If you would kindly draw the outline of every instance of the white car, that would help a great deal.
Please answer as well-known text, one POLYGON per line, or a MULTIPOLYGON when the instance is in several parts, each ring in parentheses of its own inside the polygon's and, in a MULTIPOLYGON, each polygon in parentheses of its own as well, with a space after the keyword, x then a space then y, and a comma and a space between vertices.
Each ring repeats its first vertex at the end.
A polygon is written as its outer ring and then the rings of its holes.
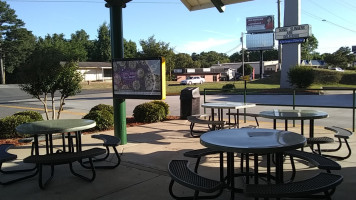
POLYGON ((340 72, 344 72, 344 70, 343 69, 339 67, 334 67, 336 68, 332 68, 332 70, 339 71, 340 72))
POLYGON ((185 80, 183 80, 179 83, 183 85, 199 84, 203 84, 205 81, 205 79, 201 77, 197 76, 192 76, 190 77, 189 77, 185 80))

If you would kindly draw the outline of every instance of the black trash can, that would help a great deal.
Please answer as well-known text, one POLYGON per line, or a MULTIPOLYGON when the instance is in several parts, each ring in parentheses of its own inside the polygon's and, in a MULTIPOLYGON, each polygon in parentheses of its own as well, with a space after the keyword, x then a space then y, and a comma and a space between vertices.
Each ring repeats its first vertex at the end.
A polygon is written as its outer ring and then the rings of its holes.
POLYGON ((181 89, 180 102, 180 118, 183 119, 187 119, 187 116, 195 115, 200 114, 200 98, 199 87, 188 87, 182 90, 181 89))

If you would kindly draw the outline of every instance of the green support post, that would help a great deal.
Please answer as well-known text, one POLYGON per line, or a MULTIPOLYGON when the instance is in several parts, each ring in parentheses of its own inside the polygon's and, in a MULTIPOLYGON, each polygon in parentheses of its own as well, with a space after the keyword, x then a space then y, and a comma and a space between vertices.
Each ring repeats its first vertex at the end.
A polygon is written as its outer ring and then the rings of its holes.
MULTIPOLYGON (((112 57, 117 59, 124 58, 123 30, 122 9, 126 7, 126 3, 131 0, 104 0, 108 3, 106 5, 110 10, 110 20, 111 42, 111 51, 112 57)), ((113 98, 114 116, 114 132, 115 136, 121 139, 121 144, 127 144, 126 118, 126 104, 125 99, 117 99, 113 98)))

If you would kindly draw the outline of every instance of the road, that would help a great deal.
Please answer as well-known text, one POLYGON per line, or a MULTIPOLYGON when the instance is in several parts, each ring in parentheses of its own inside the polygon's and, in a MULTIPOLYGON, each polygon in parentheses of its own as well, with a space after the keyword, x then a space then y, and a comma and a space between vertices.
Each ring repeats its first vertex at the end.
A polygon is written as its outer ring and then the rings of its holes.
MULTIPOLYGON (((25 110, 36 110, 44 114, 42 103, 19 89, 16 85, 6 85, 4 86, 0 86, 0 118, 2 118, 13 114, 13 113, 25 110)), ((112 105, 113 103, 112 94, 110 90, 95 91, 91 90, 84 90, 79 94, 67 99, 61 118, 82 118, 94 106, 98 104, 105 104, 112 105)), ((353 99, 352 94, 338 93, 340 94, 308 95, 298 95, 295 100, 297 105, 331 106, 352 106, 353 99)), ((316 125, 323 125, 321 126, 334 125, 341 126, 347 128, 352 128, 352 109, 314 108, 297 108, 300 109, 317 109, 329 113, 329 118, 321 120, 316 120, 316 125)), ((280 104, 282 105, 291 104, 293 100, 291 95, 247 95, 247 102, 259 104, 280 104)), ((170 115, 180 116, 180 96, 167 96, 165 102, 169 104, 170 108, 170 115)), ((243 95, 208 95, 206 101, 243 101, 243 95)), ((151 100, 126 99, 126 116, 132 116, 132 113, 135 107, 141 103, 151 101, 151 100)), ((248 109, 248 112, 259 113, 260 111, 280 108, 281 109, 291 109, 291 107, 261 106, 256 106, 256 107, 248 109)), ((203 104, 203 95, 200 98, 200 104, 203 104)), ((205 111, 201 108, 201 114, 205 111)), ((58 102, 55 103, 58 107, 58 102)))

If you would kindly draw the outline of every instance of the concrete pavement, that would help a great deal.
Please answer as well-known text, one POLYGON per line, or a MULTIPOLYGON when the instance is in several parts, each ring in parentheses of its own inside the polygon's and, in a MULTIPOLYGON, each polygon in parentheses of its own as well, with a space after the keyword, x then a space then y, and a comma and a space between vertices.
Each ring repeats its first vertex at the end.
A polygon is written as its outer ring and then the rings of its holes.
MULTIPOLYGON (((122 200, 131 199, 149 200, 156 199, 172 199, 169 194, 168 189, 170 178, 167 173, 167 165, 170 160, 175 159, 189 159, 192 168, 195 163, 194 159, 183 157, 185 151, 202 148, 198 138, 191 138, 189 132, 189 123, 185 120, 172 120, 163 122, 149 124, 132 127, 127 127, 128 139, 128 144, 119 146, 118 149, 122 156, 122 161, 119 167, 108 170, 98 169, 96 178, 93 182, 89 183, 71 174, 67 165, 55 166, 55 176, 48 186, 46 190, 41 190, 38 185, 38 176, 34 177, 30 179, 7 186, 0 186, 1 196, 1 200, 26 199, 49 199, 53 200, 60 199, 86 199, 105 200, 118 199, 122 200)), ((349 159, 339 162, 342 166, 342 170, 333 172, 344 176, 344 181, 337 189, 332 199, 354 200, 354 186, 356 182, 356 158, 353 154, 349 159)), ((219 164, 217 155, 212 155, 202 160, 199 172, 204 176, 216 179, 218 179, 219 173, 218 168, 219 164)), ((18 158, 15 162, 5 163, 3 168, 16 167, 24 167, 29 166, 21 163, 22 159, 30 154, 30 145, 19 146, 9 150, 10 153, 18 154, 18 158)), ((302 162, 298 162, 297 167, 298 171, 297 175, 297 179, 302 179, 321 171, 302 162)), ((96 146, 101 146, 101 141, 91 138, 89 133, 82 136, 84 148, 90 148, 96 146)), ((332 136, 332 133, 325 130, 318 125, 315 130, 316 136, 332 136)), ((192 194, 192 190, 179 186, 175 187, 178 194, 184 195, 192 194)), ((273 123, 261 121, 260 128, 271 128, 273 123)), ((288 158, 285 162, 286 178, 290 170, 290 166, 288 158)), ((229 195, 228 191, 226 191, 217 199, 228 199, 229 195)), ((350 145, 354 150, 356 143, 354 135, 350 140, 350 145)), ((14 178, 14 175, 5 175, 1 174, 0 179, 14 178)), ((235 199, 250 199, 241 194, 237 194, 235 199)), ((291 124, 289 130, 299 132, 301 127, 292 127, 291 124)), ((241 125, 255 124, 253 119, 249 119, 246 124, 241 125)), ((264 160, 260 160, 260 169, 263 170, 264 160)), ((277 128, 284 129, 284 123, 280 123, 277 128)), ((107 131, 102 133, 113 135, 113 131, 107 131)), ((197 128, 206 129, 206 126, 197 126, 197 128)), ((240 159, 236 159, 236 167, 240 159)), ((337 154, 347 153, 342 151, 337 154)), ((80 172, 86 173, 87 169, 80 172)), ((56 140, 59 145, 60 140, 56 140)), ((112 155, 111 159, 116 159, 112 155)))

